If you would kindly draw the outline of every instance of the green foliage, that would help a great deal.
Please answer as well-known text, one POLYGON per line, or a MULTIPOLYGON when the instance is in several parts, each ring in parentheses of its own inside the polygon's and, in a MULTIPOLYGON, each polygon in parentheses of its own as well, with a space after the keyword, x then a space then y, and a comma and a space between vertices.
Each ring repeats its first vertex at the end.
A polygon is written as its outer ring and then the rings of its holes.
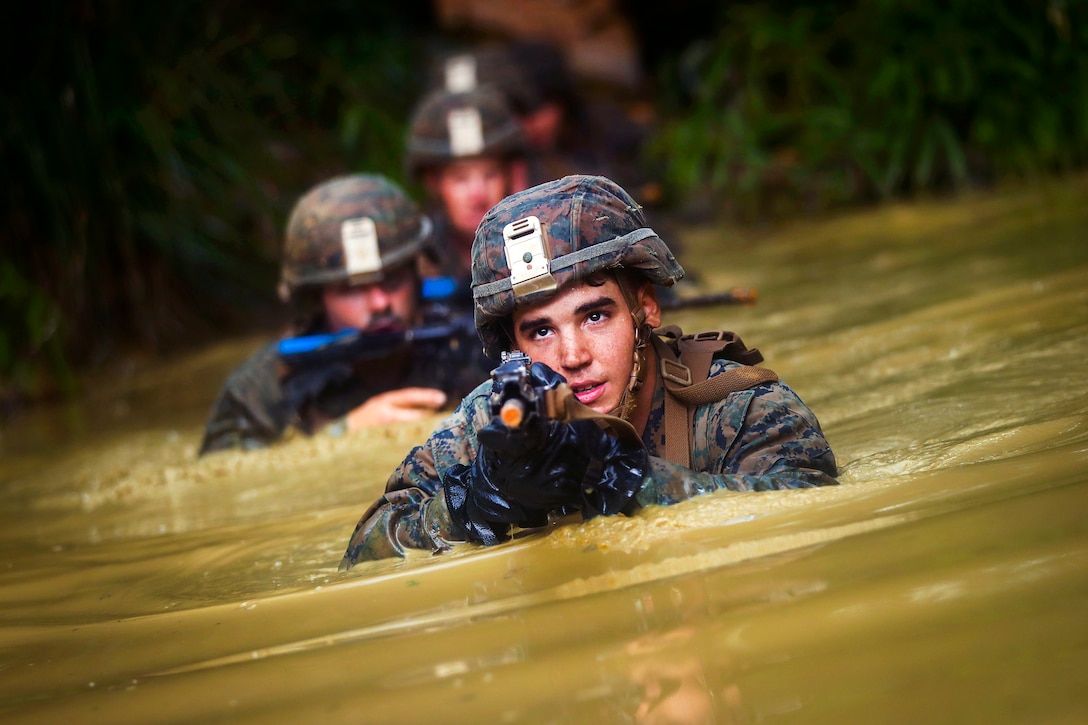
POLYGON ((669 98, 671 119, 656 142, 655 153, 670 162, 669 182, 683 190, 707 187, 726 194, 741 215, 755 215, 933 190, 956 188, 1002 176, 1046 173, 1082 167, 1088 159, 1088 14, 1082 2, 952 1, 940 4, 889 0, 872 3, 816 3, 752 2, 728 3, 711 38, 695 43, 682 56, 664 67, 662 87, 688 89, 669 98))
POLYGON ((346 1, 271 8, 225 1, 153 4, 47 1, 3 31, 6 77, 0 143, 2 194, 0 296, 5 326, 0 336, 0 391, 26 389, 31 369, 39 380, 48 372, 60 388, 70 387, 70 370, 104 360, 120 346, 135 345, 161 350, 201 339, 252 319, 252 310, 273 301, 281 230, 292 203, 307 187, 333 174, 365 169, 399 177, 402 125, 416 86, 412 37, 418 35, 407 13, 360 6, 346 1))
POLYGON ((27 361, 38 355, 44 356, 50 363, 50 370, 57 384, 66 392, 74 390, 74 382, 56 333, 60 315, 57 307, 43 291, 25 278, 9 260, 0 259, 0 328, 0 367, 21 391, 37 391, 41 386, 41 370, 27 361))

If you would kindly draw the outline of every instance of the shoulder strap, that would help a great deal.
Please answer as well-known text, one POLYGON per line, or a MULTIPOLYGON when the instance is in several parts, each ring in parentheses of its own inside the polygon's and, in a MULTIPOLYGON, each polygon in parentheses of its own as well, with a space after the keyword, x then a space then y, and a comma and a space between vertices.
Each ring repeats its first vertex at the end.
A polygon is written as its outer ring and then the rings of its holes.
POLYGON ((683 336, 678 327, 670 326, 655 331, 652 338, 665 388, 665 436, 667 460, 690 467, 692 450, 691 439, 695 406, 724 399, 732 393, 751 388, 757 385, 778 380, 777 374, 770 369, 754 366, 763 359, 758 349, 748 349, 734 332, 712 331, 683 336), (732 368, 712 377, 706 377, 715 358, 729 359, 742 363, 744 367, 732 368), (681 429, 686 431, 686 435, 675 435, 681 429))
POLYGON ((573 392, 565 382, 546 391, 544 399, 548 417, 560 422, 566 423, 576 420, 593 420, 601 427, 611 428, 617 437, 624 439, 637 446, 643 447, 642 438, 634 427, 629 421, 612 415, 599 413, 578 401, 573 392))

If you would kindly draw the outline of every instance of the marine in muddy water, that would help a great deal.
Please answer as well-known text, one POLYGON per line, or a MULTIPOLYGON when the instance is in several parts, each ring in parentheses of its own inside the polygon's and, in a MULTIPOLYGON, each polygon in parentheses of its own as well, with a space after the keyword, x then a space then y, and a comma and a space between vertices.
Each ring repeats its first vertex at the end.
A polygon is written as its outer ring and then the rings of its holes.
POLYGON ((507 195, 526 188, 526 140, 505 97, 493 87, 472 85, 462 90, 442 87, 428 92, 420 101, 409 122, 405 166, 409 178, 424 185, 428 199, 427 213, 436 225, 431 244, 438 263, 432 274, 450 277, 468 285, 470 276, 471 248, 477 226, 485 213, 507 195))
MULTIPOLYGON (((331 179, 310 189, 296 204, 289 218, 284 249, 280 295, 299 311, 294 333, 306 340, 321 339, 322 334, 357 329, 365 339, 398 339, 402 331, 411 331, 432 308, 423 306, 421 269, 433 226, 401 188, 380 175, 356 174, 331 179)), ((310 434, 326 428, 333 432, 353 431, 377 425, 419 419, 462 397, 486 378, 492 366, 480 353, 478 340, 452 338, 440 341, 442 354, 410 344, 387 344, 377 355, 371 349, 364 359, 328 359, 327 350, 319 349, 315 364, 300 364, 292 357, 286 363, 281 340, 264 346, 230 375, 212 407, 199 454, 231 448, 259 448, 282 438, 290 428, 310 434)), ((447 316, 457 314, 452 302, 444 307, 447 316)))
POLYGON ((815 415, 774 372, 756 365, 763 357, 732 333, 716 332, 685 336, 676 328, 663 328, 656 287, 672 285, 685 274, 664 241, 648 227, 640 206, 616 183, 604 177, 568 176, 507 197, 486 214, 474 238, 472 276, 476 328, 489 356, 517 350, 534 360, 526 373, 531 388, 549 394, 564 392, 563 415, 530 415, 524 424, 510 423, 493 405, 506 387, 503 371, 517 373, 516 356, 497 367, 494 381, 477 387, 423 444, 413 449, 388 480, 385 494, 367 510, 354 531, 340 566, 343 571, 360 561, 402 555, 409 548, 440 552, 464 540, 486 545, 508 540, 517 529, 540 527, 558 516, 632 514, 643 506, 672 504, 713 490, 760 491, 836 484, 837 465, 815 415))

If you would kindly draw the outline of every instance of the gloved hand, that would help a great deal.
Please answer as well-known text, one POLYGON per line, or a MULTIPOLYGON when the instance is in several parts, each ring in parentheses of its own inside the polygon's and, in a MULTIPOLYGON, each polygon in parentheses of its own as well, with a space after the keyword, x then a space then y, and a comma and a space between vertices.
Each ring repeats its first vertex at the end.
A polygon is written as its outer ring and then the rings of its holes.
POLYGON ((340 361, 295 370, 291 369, 281 382, 284 410, 293 412, 301 410, 305 407, 314 403, 325 389, 343 385, 353 377, 354 371, 350 363, 340 361))
POLYGON ((644 447, 608 434, 593 421, 578 421, 569 425, 578 431, 577 440, 588 461, 587 468, 582 477, 579 494, 581 510, 584 520, 600 515, 632 514, 638 506, 634 498, 641 489, 645 477, 649 469, 649 455, 644 447))
MULTIPOLYGON (((468 539, 487 546, 509 539, 510 525, 515 524, 523 527, 542 526, 547 522, 547 508, 516 500, 506 485, 533 468, 538 452, 546 448, 550 436, 559 425, 553 421, 544 420, 534 414, 519 427, 509 428, 497 417, 477 433, 478 449, 476 458, 471 465, 456 464, 442 473, 442 481, 448 509, 454 522, 463 529, 468 539)), ((553 387, 564 380, 545 366, 533 364, 528 371, 532 385, 543 391, 553 387)))
MULTIPOLYGON (((581 510, 584 518, 630 512, 648 465, 648 455, 643 447, 612 436, 590 419, 566 424, 531 418, 522 427, 510 429, 496 420, 478 432, 479 447, 476 459, 471 466, 455 465, 444 473, 443 482, 448 508, 454 521, 463 528, 470 540, 489 545, 507 539, 511 524, 527 527, 545 525, 549 512, 566 513, 581 510)), ((529 369, 533 384, 547 390, 565 380, 543 364, 535 363, 529 369)))

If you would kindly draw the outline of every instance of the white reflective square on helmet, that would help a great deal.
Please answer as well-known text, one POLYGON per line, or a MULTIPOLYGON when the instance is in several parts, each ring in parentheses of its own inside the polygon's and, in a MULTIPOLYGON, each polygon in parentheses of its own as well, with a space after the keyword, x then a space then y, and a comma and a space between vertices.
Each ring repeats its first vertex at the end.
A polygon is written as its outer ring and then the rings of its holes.
POLYGON ((484 147, 484 141, 482 121, 478 110, 474 108, 451 109, 447 117, 447 125, 449 136, 451 153, 455 156, 468 156, 480 153, 484 147))
POLYGON ((457 55, 448 59, 445 64, 445 86, 448 91, 456 93, 465 92, 475 89, 477 85, 477 72, 476 59, 470 55, 457 55))
POLYGON ((344 254, 345 271, 352 276, 381 270, 382 265, 375 222, 369 216, 344 220, 341 225, 341 238, 344 254))
POLYGON ((510 280, 516 297, 542 290, 555 289, 557 285, 550 272, 548 255, 544 242, 543 232, 538 216, 529 216, 506 225, 503 230, 505 252, 508 266, 511 271, 510 280))

